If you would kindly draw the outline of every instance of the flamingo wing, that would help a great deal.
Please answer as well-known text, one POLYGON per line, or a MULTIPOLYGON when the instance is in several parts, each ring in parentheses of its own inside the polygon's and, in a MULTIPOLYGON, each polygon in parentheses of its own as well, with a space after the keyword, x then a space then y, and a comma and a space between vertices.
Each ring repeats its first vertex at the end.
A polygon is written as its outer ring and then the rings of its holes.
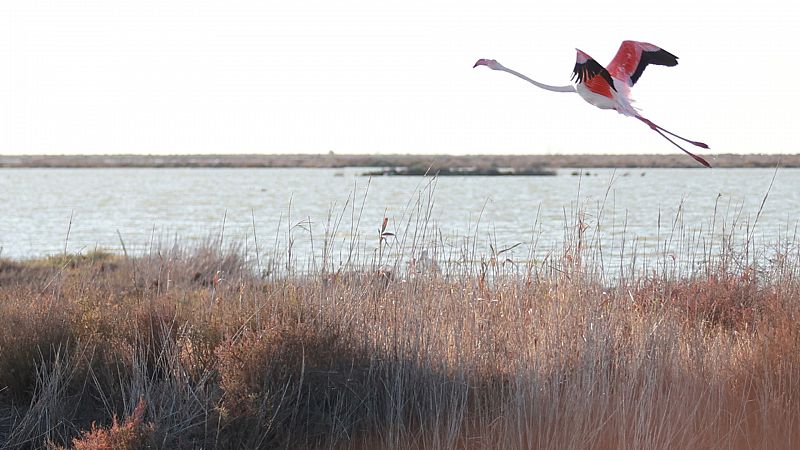
POLYGON ((678 64, 678 57, 652 44, 634 41, 623 41, 616 55, 608 66, 608 72, 615 78, 624 81, 631 87, 638 81, 646 67, 651 64, 666 66, 674 66, 678 64))
POLYGON ((611 98, 611 90, 616 91, 613 79, 609 71, 588 55, 577 49, 577 56, 571 79, 575 79, 577 83, 584 83, 591 90, 611 98))

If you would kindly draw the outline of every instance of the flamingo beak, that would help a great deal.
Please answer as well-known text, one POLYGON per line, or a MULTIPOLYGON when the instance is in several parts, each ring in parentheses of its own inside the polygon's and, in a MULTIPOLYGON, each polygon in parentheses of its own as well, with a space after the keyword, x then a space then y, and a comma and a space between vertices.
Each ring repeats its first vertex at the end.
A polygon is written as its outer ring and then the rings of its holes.
POLYGON ((480 66, 486 66, 492 69, 496 68, 492 65, 498 63, 494 60, 490 59, 484 59, 482 58, 477 61, 473 67, 474 68, 480 66))

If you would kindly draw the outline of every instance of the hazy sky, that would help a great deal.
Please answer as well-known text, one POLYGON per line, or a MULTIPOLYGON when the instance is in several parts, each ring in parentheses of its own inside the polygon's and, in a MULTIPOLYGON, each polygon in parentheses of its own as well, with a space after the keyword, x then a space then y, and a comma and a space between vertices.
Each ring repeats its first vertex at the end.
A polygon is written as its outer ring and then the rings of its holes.
POLYGON ((798 25, 800 6, 794 1, 616 1, 612 2, 538 1, 437 2, 414 0, 393 3, 370 1, 224 1, 108 0, 56 1, 6 0, 0 3, 0 152, 6 154, 53 153, 283 153, 287 152, 390 153, 481 153, 638 152, 669 153, 678 150, 636 120, 593 107, 576 95, 543 91, 505 73, 471 67, 478 58, 491 58, 547 84, 568 84, 578 47, 606 65, 624 39, 649 41, 681 57, 677 68, 649 67, 632 92, 643 115, 671 130, 708 143, 713 152, 800 152, 795 127, 800 126, 800 88, 794 80, 800 72, 798 25))

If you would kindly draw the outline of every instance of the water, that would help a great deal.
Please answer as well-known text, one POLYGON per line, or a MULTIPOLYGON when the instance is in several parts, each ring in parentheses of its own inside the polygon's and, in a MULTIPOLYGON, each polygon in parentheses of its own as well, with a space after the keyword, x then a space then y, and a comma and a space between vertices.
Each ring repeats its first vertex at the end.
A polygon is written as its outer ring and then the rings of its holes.
MULTIPOLYGON (((654 251, 670 231, 676 216, 685 231, 721 233, 734 222, 753 224, 774 173, 774 169, 590 169, 591 176, 574 177, 571 170, 561 170, 555 177, 443 177, 435 180, 417 177, 361 177, 365 169, 0 169, 0 257, 29 258, 62 252, 83 252, 99 248, 120 252, 139 253, 174 244, 189 245, 220 237, 227 243, 238 243, 249 253, 254 253, 257 241, 260 258, 287 258, 290 239, 293 256, 301 265, 309 262, 311 253, 319 255, 326 234, 333 239, 332 256, 341 263, 353 245, 362 257, 377 252, 378 231, 384 216, 389 219, 386 231, 402 236, 407 247, 417 229, 417 246, 434 242, 455 252, 468 247, 481 254, 522 244, 506 254, 521 258, 531 254, 531 248, 550 248, 561 244, 577 206, 586 212, 583 218, 591 233, 599 230, 610 251, 624 243, 636 242, 638 252, 654 251)), ((793 231, 800 205, 800 169, 782 169, 777 172, 772 188, 757 222, 757 238, 763 242, 777 241, 793 231)), ((398 247, 391 235, 386 242, 398 247)))

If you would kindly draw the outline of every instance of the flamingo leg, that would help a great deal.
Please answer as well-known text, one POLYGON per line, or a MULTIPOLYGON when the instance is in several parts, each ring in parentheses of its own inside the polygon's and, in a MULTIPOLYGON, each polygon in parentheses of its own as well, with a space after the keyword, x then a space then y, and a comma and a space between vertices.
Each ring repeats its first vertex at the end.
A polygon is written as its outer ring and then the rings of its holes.
POLYGON ((698 162, 707 168, 711 168, 711 166, 706 160, 699 156, 685 149, 671 139, 663 133, 660 129, 656 128, 651 128, 671 143, 690 156, 698 162))
POLYGON ((648 119, 638 115, 634 116, 645 123, 651 128, 655 130, 659 130, 664 132, 672 136, 699 147, 707 149, 710 147, 706 144, 698 141, 693 141, 685 138, 661 127, 657 125, 648 119))

